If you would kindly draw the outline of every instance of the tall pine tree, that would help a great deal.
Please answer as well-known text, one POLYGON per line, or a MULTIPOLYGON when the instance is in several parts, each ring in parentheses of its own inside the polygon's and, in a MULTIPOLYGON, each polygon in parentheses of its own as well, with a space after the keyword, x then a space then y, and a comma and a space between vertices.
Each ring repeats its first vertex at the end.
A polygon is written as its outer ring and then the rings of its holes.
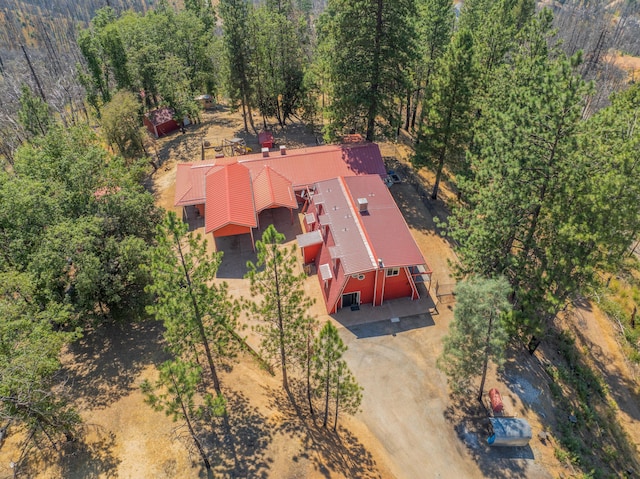
POLYGON ((327 108, 329 122, 325 135, 331 138, 342 133, 345 128, 364 131, 367 140, 372 141, 378 126, 384 130, 397 125, 399 120, 396 105, 398 92, 406 91, 409 79, 408 74, 416 54, 415 5, 411 0, 377 0, 373 2, 362 0, 330 0, 321 19, 319 29, 319 50, 325 54, 324 62, 328 75, 327 89, 330 102, 327 108))
POLYGON ((169 212, 164 224, 159 229, 157 239, 158 245, 153 253, 151 271, 153 282, 147 289, 158 297, 155 303, 147 309, 165 324, 165 337, 173 354, 184 359, 197 361, 200 347, 204 350, 205 358, 214 389, 218 396, 222 394, 217 365, 222 358, 228 358, 233 352, 233 342, 238 339, 235 332, 239 311, 238 304, 230 299, 226 283, 218 284, 213 283, 221 258, 220 254, 209 255, 206 251, 206 242, 198 236, 187 233, 187 226, 176 218, 175 213, 169 212))
POLYGON ((261 325, 257 328, 262 337, 262 347, 268 357, 280 363, 284 390, 291 396, 289 381, 290 366, 296 357, 300 357, 300 352, 308 349, 305 331, 313 327, 313 321, 307 313, 313 303, 312 299, 308 298, 303 288, 305 273, 296 273, 295 247, 290 249, 281 245, 285 236, 279 233, 271 224, 264 232, 261 240, 256 242, 257 263, 247 262, 248 276, 251 284, 251 294, 259 300, 249 303, 250 310, 254 317, 262 321, 261 325))
POLYGON ((470 105, 475 81, 475 65, 473 59, 473 40, 470 32, 464 29, 458 31, 438 65, 438 73, 428 90, 423 111, 423 125, 419 133, 419 141, 413 161, 415 166, 433 165, 436 170, 436 179, 431 197, 436 200, 445 165, 448 164, 451 169, 459 168, 464 165, 464 149, 469 139, 469 134, 472 118, 470 105))
POLYGON ((572 211, 571 204, 575 189, 572 177, 577 168, 573 153, 576 147, 576 137, 587 87, 574 72, 580 58, 566 59, 555 49, 549 50, 552 15, 546 9, 523 31, 512 61, 501 69, 495 82, 477 130, 477 154, 472 156, 469 177, 460 183, 467 203, 455 209, 451 222, 453 237, 461 243, 460 254, 464 272, 488 276, 504 273, 514 289, 512 299, 521 322, 515 326, 532 332, 561 307, 568 294, 585 281, 581 240, 569 226, 571 220, 562 211, 572 211))

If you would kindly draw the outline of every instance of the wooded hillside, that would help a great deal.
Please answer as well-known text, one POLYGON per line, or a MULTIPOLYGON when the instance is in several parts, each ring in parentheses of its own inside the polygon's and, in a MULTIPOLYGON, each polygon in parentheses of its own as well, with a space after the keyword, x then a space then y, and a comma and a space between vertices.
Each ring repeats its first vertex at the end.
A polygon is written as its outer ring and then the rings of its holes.
POLYGON ((156 3, 152 0, 86 0, 79 2, 68 0, 0 0, 0 51, 5 50, 17 49, 22 44, 33 48, 42 47, 45 42, 45 34, 59 48, 68 49, 75 36, 75 31, 78 24, 86 26, 99 8, 110 6, 117 12, 121 12, 131 9, 135 11, 146 11, 156 3))

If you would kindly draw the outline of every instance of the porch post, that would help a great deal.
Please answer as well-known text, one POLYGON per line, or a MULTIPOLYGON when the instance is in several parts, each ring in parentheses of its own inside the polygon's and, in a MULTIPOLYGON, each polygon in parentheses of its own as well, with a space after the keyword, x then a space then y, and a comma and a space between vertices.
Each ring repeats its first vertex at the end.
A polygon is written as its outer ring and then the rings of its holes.
POLYGON ((375 276, 374 281, 373 302, 373 307, 376 307, 376 300, 377 286, 379 270, 375 268, 374 272, 375 276))
POLYGON ((381 271, 383 275, 383 281, 382 288, 381 292, 380 305, 382 305, 384 300, 384 293, 386 281, 386 269, 381 269, 381 271))

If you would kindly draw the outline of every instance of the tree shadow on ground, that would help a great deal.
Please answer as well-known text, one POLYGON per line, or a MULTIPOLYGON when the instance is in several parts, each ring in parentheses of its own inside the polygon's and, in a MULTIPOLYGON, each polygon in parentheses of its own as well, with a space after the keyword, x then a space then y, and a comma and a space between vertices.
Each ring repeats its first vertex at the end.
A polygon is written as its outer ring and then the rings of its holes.
POLYGON ((267 449, 272 439, 271 428, 266 417, 250 404, 248 398, 239 391, 228 391, 225 395, 228 418, 214 418, 214 434, 210 434, 207 440, 211 459, 214 466, 214 476, 219 477, 236 477, 267 478, 272 460, 267 455, 267 449))
POLYGON ((208 127, 207 123, 190 124, 185 129, 185 133, 181 133, 180 130, 171 133, 163 138, 150 140, 151 149, 146 152, 155 157, 154 160, 158 168, 162 167, 169 159, 176 159, 181 162, 190 161, 200 161, 202 154, 202 142, 206 135, 208 127))
POLYGON ((138 387, 137 378, 141 370, 149 364, 158 364, 169 358, 161 346, 162 324, 156 321, 142 321, 144 322, 108 324, 87 332, 83 338, 69 346, 70 360, 64 364, 61 374, 68 378, 67 386, 71 389, 78 403, 84 403, 93 409, 103 409, 138 387))
POLYGON ((97 429, 96 431, 98 439, 88 442, 83 439, 78 442, 68 443, 61 461, 62 477, 69 479, 115 478, 118 477, 118 466, 121 460, 114 455, 113 450, 115 443, 115 434, 97 429))
POLYGON ((526 415, 531 410, 542 417, 546 417, 552 413, 551 400, 549 389, 547 385, 549 378, 535 355, 530 355, 521 344, 514 344, 507 350, 504 367, 497 374, 498 380, 507 386, 507 391, 500 391, 504 397, 508 395, 515 395, 524 408, 516 411, 507 411, 512 415, 526 415))
POLYGON ((43 464, 57 464, 59 468, 59 476, 68 479, 106 479, 118 477, 118 466, 121 461, 114 453, 115 439, 115 433, 105 431, 101 428, 89 425, 84 427, 74 441, 70 441, 60 444, 57 450, 49 444, 45 446, 41 444, 33 449, 34 453, 29 454, 25 462, 20 466, 19 477, 34 477, 41 473, 43 464), (88 439, 88 432, 93 429, 93 437, 88 439))
POLYGON ((326 478, 337 476, 367 479, 380 478, 374 458, 356 436, 338 424, 338 431, 333 431, 333 420, 329 421, 328 428, 324 428, 318 413, 321 409, 318 401, 314 401, 314 408, 317 416, 313 419, 309 412, 304 381, 293 380, 290 385, 294 403, 283 390, 266 387, 267 396, 271 398, 270 408, 282 412, 277 424, 273 424, 272 432, 288 435, 293 440, 298 439, 302 444, 302 453, 292 458, 294 462, 300 462, 307 461, 326 478))
POLYGON ((533 477, 529 469, 529 465, 534 459, 533 451, 530 446, 520 447, 489 447, 486 442, 491 433, 490 421, 485 407, 477 401, 474 393, 469 393, 467 397, 453 399, 443 414, 448 422, 452 424, 460 440, 465 444, 468 452, 483 473, 484 477, 519 478, 533 477))
POLYGON ((424 185, 423 179, 419 177, 418 173, 410 167, 391 157, 384 157, 385 166, 400 176, 402 183, 391 186, 390 191, 409 226, 417 230, 438 235, 448 242, 453 249, 456 245, 451 238, 447 236, 446 225, 450 212, 443 200, 432 200, 424 185))

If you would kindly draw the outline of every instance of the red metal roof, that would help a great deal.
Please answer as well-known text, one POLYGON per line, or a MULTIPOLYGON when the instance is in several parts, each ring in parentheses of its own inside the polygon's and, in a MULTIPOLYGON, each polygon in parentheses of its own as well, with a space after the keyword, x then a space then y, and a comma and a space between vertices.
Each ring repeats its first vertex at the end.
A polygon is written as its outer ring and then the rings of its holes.
POLYGON ((323 290, 328 310, 332 311, 339 298, 347 276, 379 269, 378 259, 382 260, 383 268, 427 265, 401 213, 389 191, 379 175, 366 175, 332 179, 317 183, 313 201, 316 206, 322 204, 323 213, 320 217, 320 224, 328 224, 334 244, 329 243, 322 248, 318 265, 333 265, 338 259, 342 267, 332 271, 335 277, 328 291, 323 290), (367 212, 359 212, 358 198, 366 199, 367 212))
POLYGON ((221 169, 211 162, 203 162, 201 163, 179 163, 177 166, 175 199, 174 206, 187 206, 205 203, 206 195, 205 182, 206 184, 206 175, 214 168, 221 169))
POLYGON ((263 157, 262 153, 255 154, 238 157, 239 162, 249 168, 254 176, 266 165, 270 166, 273 170, 291 181, 294 191, 311 185, 317 182, 341 176, 347 176, 367 174, 377 174, 386 177, 386 171, 378 145, 373 143, 351 145, 327 145, 316 147, 289 150, 283 155, 278 152, 270 152, 268 157, 263 157))
POLYGON ((295 208, 297 204, 293 191, 310 186, 317 182, 343 176, 374 174, 385 177, 386 172, 378 146, 372 143, 349 145, 329 145, 285 151, 285 154, 273 153, 264 158, 262 153, 232 158, 224 158, 206 162, 179 164, 177 168, 175 206, 187 206, 205 203, 205 231, 209 232, 223 226, 228 222, 245 226, 256 223, 255 213, 270 207, 281 206, 295 208))
POLYGON ((335 244, 330 250, 332 259, 339 258, 345 271, 346 275, 358 273, 375 269, 376 265, 376 259, 357 220, 355 211, 348 197, 348 192, 341 177, 317 183, 313 201, 316 205, 323 204, 323 214, 321 218, 321 224, 328 224, 335 244))
POLYGON ((157 126, 172 120, 174 115, 174 110, 169 107, 163 107, 147 112, 145 115, 153 125, 157 126))
POLYGON ((206 193, 207 205, 205 209, 205 232, 210 233, 230 224, 234 224, 249 227, 257 227, 256 212, 251 191, 251 179, 248 170, 240 164, 236 163, 213 168, 206 177, 206 193))
POLYGON ((406 266, 421 265, 426 263, 402 215, 388 189, 378 175, 367 175, 338 178, 318 183, 314 200, 315 205, 323 203, 324 216, 336 244, 329 249, 332 258, 339 258, 347 275, 368 271, 377 268, 378 260, 382 259, 385 268, 406 266), (367 213, 359 213, 358 198, 366 198, 368 206, 367 213))
POLYGON ((385 268, 427 264, 416 243, 402 214, 388 189, 379 176, 375 175, 368 176, 347 177, 343 179, 356 210, 358 209, 357 198, 365 198, 368 204, 367 213, 357 213, 358 220, 362 224, 370 246, 376 259, 382 259, 385 268))
POLYGON ((258 213, 265 209, 277 207, 297 208, 297 201, 290 181, 273 170, 268 166, 264 166, 252 180, 255 209, 258 213))

